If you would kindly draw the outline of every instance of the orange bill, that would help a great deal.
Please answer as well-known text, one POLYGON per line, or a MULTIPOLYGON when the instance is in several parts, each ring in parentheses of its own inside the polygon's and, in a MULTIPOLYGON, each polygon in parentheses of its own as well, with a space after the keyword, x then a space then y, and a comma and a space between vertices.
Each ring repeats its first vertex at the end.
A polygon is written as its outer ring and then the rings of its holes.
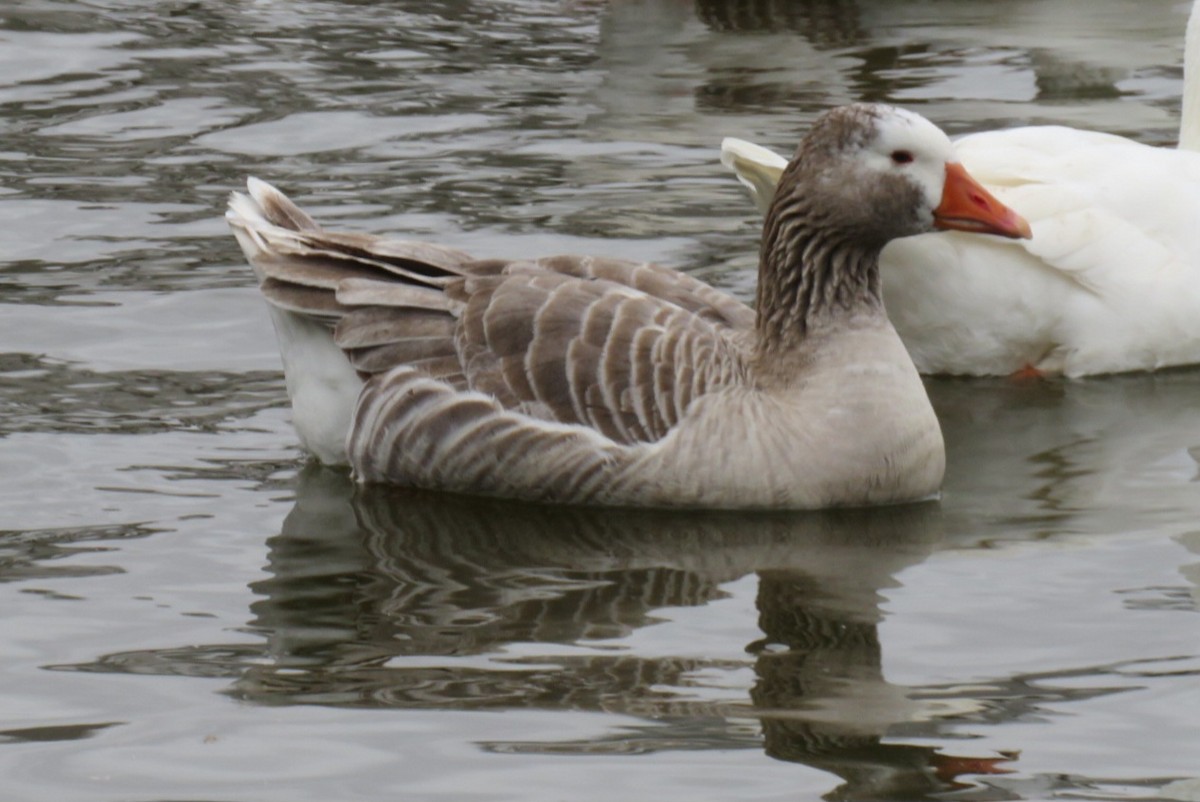
POLYGON ((961 163, 951 163, 946 166, 946 174, 941 204, 934 210, 934 224, 936 228, 995 234, 1011 238, 1031 238, 1031 230, 1028 222, 1014 211, 999 201, 979 183, 967 173, 961 163))

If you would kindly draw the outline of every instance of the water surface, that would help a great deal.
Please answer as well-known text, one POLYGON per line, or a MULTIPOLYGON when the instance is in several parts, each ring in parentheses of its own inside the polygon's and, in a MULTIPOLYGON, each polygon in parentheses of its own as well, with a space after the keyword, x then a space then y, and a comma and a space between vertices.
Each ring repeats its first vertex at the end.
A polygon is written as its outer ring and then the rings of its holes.
POLYGON ((895 101, 924 112, 954 133, 1035 122, 1067 122, 1169 146, 1177 134, 1185 4, 1171 0, 988 0, 745 2, 658 0, 473 2, 15 0, 0 8, 0 677, 0 795, 6 800, 419 800, 1199 799, 1200 371, 1067 382, 933 380, 928 384, 945 429, 950 465, 942 501, 902 508, 807 515, 679 515, 548 509, 400 491, 356 491, 345 474, 308 465, 295 443, 269 321, 221 215, 227 193, 252 173, 277 183, 327 224, 437 239, 488 255, 590 251, 662 260, 750 298, 757 236, 753 208, 715 159, 721 136, 740 135, 786 151, 820 110, 855 99, 895 101))

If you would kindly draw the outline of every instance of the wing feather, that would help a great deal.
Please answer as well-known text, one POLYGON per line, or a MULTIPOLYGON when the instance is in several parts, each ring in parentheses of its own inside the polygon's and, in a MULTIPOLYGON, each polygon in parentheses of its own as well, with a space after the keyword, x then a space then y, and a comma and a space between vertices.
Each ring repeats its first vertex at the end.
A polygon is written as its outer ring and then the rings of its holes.
POLYGON ((283 282, 268 278, 260 284, 260 290, 267 301, 273 306, 282 310, 311 318, 331 327, 335 325, 339 319, 351 310, 338 302, 333 294, 327 291, 283 282))
MULTIPOLYGON (((449 402, 426 384, 406 380, 404 393, 421 388, 419 396, 403 402, 402 417, 378 396, 400 390, 388 377, 413 370, 454 390, 473 390, 499 410, 584 427, 612 443, 628 445, 663 438, 697 397, 742 369, 744 333, 752 328, 755 314, 741 302, 685 274, 654 264, 592 257, 560 256, 536 260, 474 260, 460 251, 426 243, 324 231, 277 190, 252 180, 251 199, 235 194, 228 218, 259 275, 265 297, 283 311, 314 319, 332 328, 332 337, 367 384, 372 401, 356 425, 390 438, 418 418, 436 428, 447 430, 483 415, 479 404, 432 414, 423 405, 449 402), (714 364, 689 364, 700 353, 714 364)), ((522 448, 521 434, 511 433, 500 447, 522 448)))
POLYGON ((455 320, 451 315, 431 310, 410 310, 400 320, 390 307, 369 306, 354 309, 342 317, 335 330, 335 340, 340 348, 349 349, 389 344, 407 337, 436 337, 451 338, 455 330, 455 320))

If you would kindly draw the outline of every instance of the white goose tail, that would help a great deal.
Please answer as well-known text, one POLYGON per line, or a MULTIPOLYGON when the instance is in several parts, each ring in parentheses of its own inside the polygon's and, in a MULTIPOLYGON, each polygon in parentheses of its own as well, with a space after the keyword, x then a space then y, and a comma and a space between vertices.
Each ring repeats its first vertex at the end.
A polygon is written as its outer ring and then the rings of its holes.
POLYGON ((1186 31, 1184 61, 1184 81, 1182 93, 1181 126, 1179 144, 1179 149, 1200 151, 1200 0, 1194 0, 1186 31))
POLYGON ((782 173, 788 164, 787 160, 768 149, 741 139, 730 137, 723 139, 721 146, 721 160, 723 165, 734 172, 739 181, 746 187, 761 213, 766 214, 773 200, 782 173))

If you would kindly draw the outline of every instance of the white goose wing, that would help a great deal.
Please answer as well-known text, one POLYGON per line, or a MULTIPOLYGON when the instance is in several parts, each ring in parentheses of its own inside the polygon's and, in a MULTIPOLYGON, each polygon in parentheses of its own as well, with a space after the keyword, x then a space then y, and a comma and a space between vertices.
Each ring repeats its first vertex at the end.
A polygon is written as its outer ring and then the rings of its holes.
POLYGON ((1158 271, 1184 268, 1190 254, 1200 254, 1193 228, 1200 205, 1200 154, 1152 147, 1116 136, 1061 127, 1032 127, 970 135, 955 142, 961 157, 971 171, 1018 206, 1035 227, 1035 237, 1021 242, 1019 247, 1093 292, 1119 291, 1123 283, 1154 275, 1158 271))

